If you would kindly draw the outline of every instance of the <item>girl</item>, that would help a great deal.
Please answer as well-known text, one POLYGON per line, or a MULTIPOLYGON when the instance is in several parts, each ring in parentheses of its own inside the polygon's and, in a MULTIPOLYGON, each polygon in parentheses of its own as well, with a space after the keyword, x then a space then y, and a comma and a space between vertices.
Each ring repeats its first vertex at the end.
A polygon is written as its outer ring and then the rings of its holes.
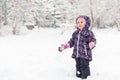
POLYGON ((70 47, 70 48, 73 47, 74 47, 73 51, 72 58, 74 58, 76 62, 76 76, 80 78, 85 79, 89 76, 90 76, 90 72, 89 63, 92 59, 92 54, 91 50, 95 47, 96 41, 95 37, 92 31, 90 30, 89 29, 91 21, 89 17, 87 16, 79 16, 76 20, 76 22, 77 30, 73 32, 75 33, 72 34, 72 38, 65 44, 63 44, 57 49, 61 52, 66 49, 70 47))

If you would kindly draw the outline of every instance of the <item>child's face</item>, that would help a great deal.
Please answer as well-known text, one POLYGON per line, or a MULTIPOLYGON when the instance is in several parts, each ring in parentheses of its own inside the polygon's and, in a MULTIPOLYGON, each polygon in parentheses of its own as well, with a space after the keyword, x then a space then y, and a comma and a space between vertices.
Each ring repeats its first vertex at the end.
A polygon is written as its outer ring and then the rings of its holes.
POLYGON ((80 18, 78 19, 76 25, 77 23, 77 28, 81 30, 85 27, 86 23, 86 22, 84 18, 80 18))

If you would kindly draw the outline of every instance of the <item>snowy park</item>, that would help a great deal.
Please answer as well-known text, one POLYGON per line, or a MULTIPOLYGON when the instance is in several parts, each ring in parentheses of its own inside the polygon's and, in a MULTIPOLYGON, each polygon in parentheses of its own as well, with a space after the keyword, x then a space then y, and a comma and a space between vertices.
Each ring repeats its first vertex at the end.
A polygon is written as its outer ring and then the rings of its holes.
POLYGON ((120 43, 120 0, 0 0, 0 80, 82 80, 76 77, 76 66, 75 60, 71 56, 73 51, 73 47, 60 52, 58 51, 58 47, 65 43, 69 41, 72 36, 72 34, 76 29, 76 18, 81 15, 85 15, 90 17, 91 21, 90 30, 92 30, 95 35, 96 41, 97 41, 96 46, 92 51, 92 55, 93 59, 90 63, 90 67, 91 75, 85 80, 120 80, 120 63, 119 65, 120 57, 120 51, 119 47, 120 43))
MULTIPOLYGON (((64 29, 58 28, 59 29, 45 28, 40 28, 39 30, 35 29, 29 32, 29 34, 25 35, 11 35, 6 37, 6 36, 0 38, 0 47, 1 51, 0 58, 0 80, 81 80, 75 76, 75 63, 74 59, 71 58, 72 50, 73 49, 68 49, 62 52, 63 53, 58 52, 58 47, 63 43, 67 42, 70 38, 73 31, 73 30, 68 29, 68 31, 66 31, 61 36, 61 31, 64 29)), ((119 46, 120 36, 120 32, 116 31, 116 29, 109 29, 101 30, 93 29, 93 33, 94 32, 97 39, 97 44, 95 49, 93 49, 93 60, 90 64, 91 70, 91 76, 86 80, 119 80, 120 78, 119 73, 120 75, 120 66, 119 62, 120 58, 120 51, 119 46)))

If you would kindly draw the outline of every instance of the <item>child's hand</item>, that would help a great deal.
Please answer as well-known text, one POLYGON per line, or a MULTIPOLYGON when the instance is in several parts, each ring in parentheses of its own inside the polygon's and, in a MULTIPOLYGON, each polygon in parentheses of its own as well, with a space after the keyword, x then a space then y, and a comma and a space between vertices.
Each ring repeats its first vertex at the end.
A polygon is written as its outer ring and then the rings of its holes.
POLYGON ((90 49, 93 49, 95 47, 95 43, 94 42, 90 42, 89 45, 90 49))
POLYGON ((62 44, 59 48, 58 46, 58 51, 62 52, 63 50, 69 48, 70 46, 67 42, 66 44, 62 44))
POLYGON ((58 51, 61 52, 64 50, 64 46, 60 46, 62 47, 58 47, 58 51))

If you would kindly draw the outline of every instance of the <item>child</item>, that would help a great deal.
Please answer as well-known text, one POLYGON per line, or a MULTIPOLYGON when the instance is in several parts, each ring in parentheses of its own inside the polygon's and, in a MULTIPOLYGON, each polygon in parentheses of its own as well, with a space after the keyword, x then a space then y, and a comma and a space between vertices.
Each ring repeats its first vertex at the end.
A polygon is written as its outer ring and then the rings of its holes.
POLYGON ((73 51, 72 58, 74 58, 76 62, 76 76, 80 78, 85 79, 89 76, 90 76, 90 72, 89 63, 92 59, 92 52, 91 50, 95 47, 96 41, 95 37, 92 31, 90 30, 89 29, 91 21, 89 17, 87 16, 79 16, 76 20, 76 22, 77 30, 73 32, 75 33, 72 34, 72 38, 65 44, 63 44, 57 49, 61 52, 66 49, 70 47, 70 48, 73 47, 74 47, 73 51))

